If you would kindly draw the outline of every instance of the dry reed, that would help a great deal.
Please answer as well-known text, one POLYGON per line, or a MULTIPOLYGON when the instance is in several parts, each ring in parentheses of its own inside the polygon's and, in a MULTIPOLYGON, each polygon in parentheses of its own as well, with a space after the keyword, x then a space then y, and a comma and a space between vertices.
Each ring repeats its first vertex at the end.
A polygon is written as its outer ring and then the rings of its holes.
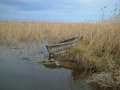
MULTIPOLYGON (((115 84, 115 79, 114 81, 112 80, 120 75, 115 76, 115 73, 118 72, 118 71, 120 67, 120 24, 119 22, 115 23, 89 24, 65 24, 56 23, 58 24, 48 23, 21 23, 15 22, 17 23, 13 23, 7 22, 9 23, 3 22, 1 22, 0 25, 0 41, 1 43, 6 42, 4 43, 9 42, 11 43, 18 42, 36 41, 38 42, 45 39, 48 39, 49 43, 52 42, 52 43, 55 42, 68 38, 72 36, 79 35, 82 37, 83 37, 79 44, 76 47, 72 48, 68 55, 65 59, 71 59, 75 61, 79 64, 82 64, 84 68, 91 70, 93 72, 99 71, 100 72, 109 72, 113 74, 111 81, 102 81, 100 82, 107 82, 107 84, 106 86, 114 82, 114 86, 119 84, 115 84)), ((100 78, 98 76, 97 80, 93 80, 97 82, 98 82, 100 78)), ((103 76, 107 74, 101 74, 97 76, 103 75, 103 76)), ((120 80, 118 80, 116 81, 120 82, 120 80)))

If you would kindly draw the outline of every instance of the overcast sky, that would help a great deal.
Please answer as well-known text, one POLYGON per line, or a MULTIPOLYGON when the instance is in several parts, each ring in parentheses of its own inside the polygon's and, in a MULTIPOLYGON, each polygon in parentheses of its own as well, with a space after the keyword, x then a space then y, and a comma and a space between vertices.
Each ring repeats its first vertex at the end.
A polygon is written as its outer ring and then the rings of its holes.
MULTIPOLYGON (((98 21, 102 19, 103 13, 104 11, 104 19, 107 19, 113 16, 114 15, 113 11, 115 11, 115 8, 120 8, 120 0, 0 0, 0 20, 8 20, 12 21, 16 20, 25 21, 41 21, 58 22, 94 22, 98 21), (103 7, 106 6, 106 8, 103 7)), ((116 13, 117 15, 117 11, 116 9, 116 13)))

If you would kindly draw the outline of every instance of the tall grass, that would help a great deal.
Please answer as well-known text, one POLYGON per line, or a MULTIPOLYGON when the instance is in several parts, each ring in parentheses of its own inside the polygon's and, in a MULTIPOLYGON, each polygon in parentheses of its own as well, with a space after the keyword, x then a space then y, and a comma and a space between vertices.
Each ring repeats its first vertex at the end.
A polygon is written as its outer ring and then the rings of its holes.
POLYGON ((77 46, 71 49, 67 58, 68 60, 72 60, 76 62, 78 64, 82 66, 85 70, 90 72, 94 74, 91 79, 90 81, 94 83, 100 84, 98 85, 105 88, 109 88, 111 90, 118 90, 120 89, 119 85, 120 87, 120 23, 104 23, 97 25, 96 30, 91 30, 87 32, 83 31, 86 34, 82 34, 83 38, 77 46))
MULTIPOLYGON (((104 24, 98 25, 96 30, 90 30, 89 32, 85 32, 85 34, 82 34, 83 38, 83 40, 81 40, 79 45, 71 50, 71 51, 75 53, 72 53, 71 57, 77 54, 80 54, 81 58, 76 58, 81 60, 82 56, 91 62, 98 65, 95 66, 97 67, 102 64, 98 64, 101 63, 106 65, 103 67, 105 70, 105 66, 107 70, 109 68, 111 69, 110 67, 112 67, 111 65, 114 65, 112 64, 110 65, 110 60, 112 60, 111 63, 115 62, 115 63, 120 65, 120 28, 119 24, 115 23, 109 24, 108 23, 104 24), (106 64, 107 63, 107 59, 109 64, 106 64), (109 66, 108 68, 107 65, 109 65, 109 66)), ((100 70, 102 67, 101 65, 100 70)))
POLYGON ((91 81, 97 82, 97 84, 101 78, 99 78, 102 74, 103 82, 98 84, 101 84, 102 86, 106 85, 106 87, 111 85, 109 82, 113 82, 112 86, 116 87, 120 85, 120 60, 120 24, 119 22, 109 23, 89 24, 67 24, 55 23, 57 24, 51 23, 22 23, 14 22, 16 23, 11 22, 5 23, 7 22, 1 22, 0 25, 0 42, 3 43, 7 43, 7 42, 11 43, 32 41, 36 41, 39 42, 39 41, 47 39, 49 42, 50 43, 54 43, 67 38, 72 37, 70 36, 80 35, 82 38, 77 46, 71 49, 67 55, 61 59, 74 60, 77 64, 81 65, 87 70, 91 71, 92 73, 99 72, 106 72, 99 75, 94 75, 98 78, 97 79, 91 81), (106 78, 106 73, 111 73, 110 81, 109 80, 103 78, 106 78), (107 86, 106 84, 107 81, 107 86))
POLYGON ((46 39, 48 39, 49 42, 57 42, 64 39, 77 35, 81 35, 79 36, 82 37, 82 40, 81 40, 79 45, 76 47, 74 47, 78 49, 77 50, 85 52, 85 56, 88 55, 92 57, 95 56, 99 58, 101 58, 108 55, 115 59, 119 59, 120 49, 120 26, 118 22, 117 23, 91 24, 73 24, 59 23, 53 24, 55 23, 40 23, 16 22, 0 22, 0 42, 19 42, 36 41, 40 41, 46 39))
POLYGON ((34 23, 30 22, 32 23, 24 22, 0 22, 0 42, 13 42, 30 41, 38 41, 42 39, 48 39, 49 42, 56 42, 63 39, 68 38, 75 35, 80 33, 81 31, 79 30, 83 30, 94 29, 95 27, 95 25, 91 24, 67 24, 55 23, 57 24, 51 23, 34 23))

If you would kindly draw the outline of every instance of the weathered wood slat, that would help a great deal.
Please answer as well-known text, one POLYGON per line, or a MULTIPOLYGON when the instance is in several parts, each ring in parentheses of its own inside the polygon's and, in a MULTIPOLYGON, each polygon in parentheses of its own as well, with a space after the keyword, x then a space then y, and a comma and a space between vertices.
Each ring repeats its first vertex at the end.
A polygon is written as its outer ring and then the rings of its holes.
POLYGON ((53 48, 61 46, 62 46, 66 45, 64 46, 73 44, 78 41, 78 38, 75 39, 71 41, 69 41, 62 43, 64 42, 61 43, 48 45, 49 48, 53 48))
POLYGON ((61 53, 65 53, 66 50, 73 46, 79 41, 79 37, 74 37, 69 39, 68 39, 61 42, 57 44, 53 44, 49 45, 46 46, 47 49, 49 54, 49 58, 54 57, 54 55, 61 54, 61 53))

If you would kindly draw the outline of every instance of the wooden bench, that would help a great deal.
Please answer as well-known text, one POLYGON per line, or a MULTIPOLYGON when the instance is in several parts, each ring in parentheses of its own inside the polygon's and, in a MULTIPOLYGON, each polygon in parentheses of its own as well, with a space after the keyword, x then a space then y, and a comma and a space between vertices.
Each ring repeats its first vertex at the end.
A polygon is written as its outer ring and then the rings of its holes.
POLYGON ((78 38, 80 37, 74 37, 67 39, 63 41, 58 42, 60 43, 54 44, 46 45, 46 47, 48 51, 49 55, 49 59, 54 58, 55 55, 61 54, 65 53, 66 50, 72 47, 77 43, 78 43, 80 39, 78 38))

